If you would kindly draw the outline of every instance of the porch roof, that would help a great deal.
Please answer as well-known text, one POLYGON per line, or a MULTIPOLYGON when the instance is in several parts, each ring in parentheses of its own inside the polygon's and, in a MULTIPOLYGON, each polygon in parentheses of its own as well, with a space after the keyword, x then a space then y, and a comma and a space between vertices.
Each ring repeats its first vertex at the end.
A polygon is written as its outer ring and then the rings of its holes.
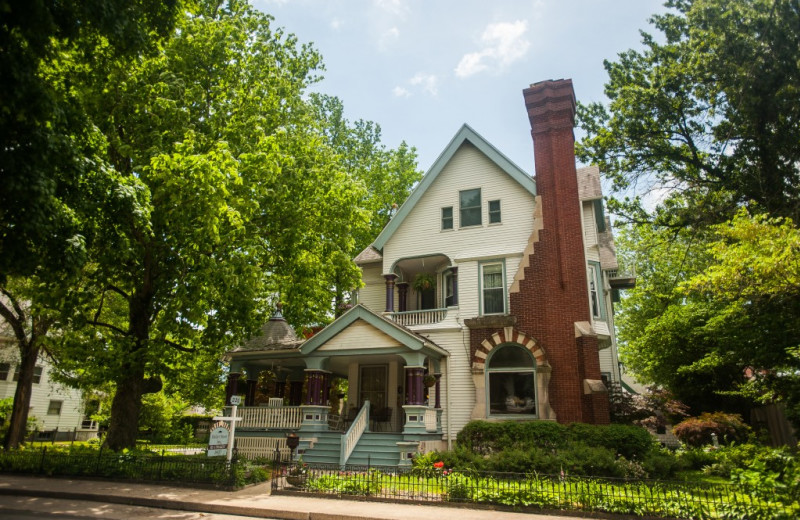
POLYGON ((403 347, 412 351, 417 351, 436 358, 447 357, 448 352, 429 339, 393 321, 375 313, 362 305, 358 304, 304 343, 300 348, 302 355, 308 355, 320 348, 349 327, 360 320, 395 340, 403 347))

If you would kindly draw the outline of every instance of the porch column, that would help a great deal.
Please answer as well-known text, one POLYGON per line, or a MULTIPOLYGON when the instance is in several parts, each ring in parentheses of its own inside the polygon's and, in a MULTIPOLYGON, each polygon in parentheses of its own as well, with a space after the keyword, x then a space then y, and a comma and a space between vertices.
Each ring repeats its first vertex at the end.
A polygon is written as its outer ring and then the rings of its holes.
POLYGON ((423 405, 425 396, 423 380, 424 374, 424 367, 412 366, 406 366, 406 404, 411 405, 423 405))
MULTIPOLYGON (((453 293, 453 305, 456 306, 458 305, 458 268, 459 267, 455 266, 450 268, 450 272, 452 273, 453 293)), ((437 396, 438 394, 438 377, 440 377, 440 373, 437 377, 437 396)))
POLYGON ((407 312, 407 299, 409 284, 408 282, 400 282, 396 284, 398 290, 399 303, 398 301, 399 308, 399 312, 407 312))
POLYGON ((255 400, 257 385, 257 380, 247 378, 246 383, 245 406, 255 406, 255 400))
POLYGON ((306 369, 306 382, 307 392, 304 401, 304 405, 309 405, 320 406, 325 404, 324 388, 326 372, 321 370, 311 369, 306 369))
POLYGON ((434 376, 436 381, 435 386, 435 408, 440 409, 441 407, 441 386, 440 382, 441 378, 441 374, 437 372, 434 376))
POLYGON ((386 287, 386 307, 385 312, 394 312, 394 293, 395 281, 398 275, 392 274, 384 275, 386 287))
POLYGON ((225 407, 230 403, 230 398, 234 395, 238 395, 238 381, 242 374, 239 372, 230 372, 228 375, 226 387, 226 394, 225 407))

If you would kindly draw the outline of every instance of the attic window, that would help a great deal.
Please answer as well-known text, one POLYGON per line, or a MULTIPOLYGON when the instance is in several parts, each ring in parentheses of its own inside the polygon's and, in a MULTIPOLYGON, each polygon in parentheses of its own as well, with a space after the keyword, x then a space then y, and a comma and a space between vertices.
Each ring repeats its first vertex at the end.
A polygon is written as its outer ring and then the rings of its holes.
POLYGON ((488 202, 489 216, 489 224, 501 223, 501 209, 500 200, 494 200, 488 202))
POLYGON ((482 224, 481 213, 481 189, 476 189, 460 191, 460 227, 475 226, 479 226, 482 224))
POLYGON ((453 229, 453 207, 442 207, 441 210, 441 229, 446 230, 453 229))

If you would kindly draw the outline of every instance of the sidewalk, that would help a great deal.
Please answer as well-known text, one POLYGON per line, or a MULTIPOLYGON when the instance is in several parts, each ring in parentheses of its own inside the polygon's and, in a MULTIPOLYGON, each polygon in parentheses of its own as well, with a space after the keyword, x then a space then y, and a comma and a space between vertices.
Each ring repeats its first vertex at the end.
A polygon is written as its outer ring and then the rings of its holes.
POLYGON ((29 496, 92 501, 210 513, 294 520, 363 520, 368 519, 391 520, 475 520, 491 518, 495 520, 555 520, 575 517, 534 514, 456 507, 404 504, 332 498, 313 498, 301 496, 270 495, 270 484, 266 483, 233 492, 138 483, 59 478, 36 477, 0 474, 0 504, 3 496, 29 496))

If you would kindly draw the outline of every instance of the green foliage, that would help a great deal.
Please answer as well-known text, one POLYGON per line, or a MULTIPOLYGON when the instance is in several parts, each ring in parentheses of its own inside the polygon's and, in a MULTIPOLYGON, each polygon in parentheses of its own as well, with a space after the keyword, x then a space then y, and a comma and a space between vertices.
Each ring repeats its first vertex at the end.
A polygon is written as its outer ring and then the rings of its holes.
POLYGON ((673 432, 677 438, 687 445, 696 447, 712 443, 712 434, 716 434, 719 444, 746 441, 752 430, 742 420, 740 416, 735 414, 726 414, 721 412, 704 413, 697 417, 688 418, 672 428, 673 432))

